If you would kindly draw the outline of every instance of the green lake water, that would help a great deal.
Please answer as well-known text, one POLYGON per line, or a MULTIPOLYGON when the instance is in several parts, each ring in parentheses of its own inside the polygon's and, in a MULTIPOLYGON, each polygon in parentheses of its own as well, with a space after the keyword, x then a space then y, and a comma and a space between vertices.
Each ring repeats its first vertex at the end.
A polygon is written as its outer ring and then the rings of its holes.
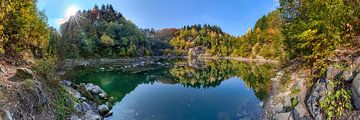
POLYGON ((76 82, 93 83, 98 85, 114 98, 112 111, 113 115, 104 119, 111 120, 227 120, 250 119, 259 119, 263 111, 259 104, 267 98, 271 89, 271 82, 270 78, 274 76, 273 66, 268 64, 262 64, 248 63, 226 60, 212 60, 193 63, 193 61, 185 60, 177 60, 175 61, 165 61, 172 65, 169 67, 164 67, 153 65, 151 71, 147 71, 138 73, 130 72, 104 72, 99 71, 83 73, 76 78, 76 82))

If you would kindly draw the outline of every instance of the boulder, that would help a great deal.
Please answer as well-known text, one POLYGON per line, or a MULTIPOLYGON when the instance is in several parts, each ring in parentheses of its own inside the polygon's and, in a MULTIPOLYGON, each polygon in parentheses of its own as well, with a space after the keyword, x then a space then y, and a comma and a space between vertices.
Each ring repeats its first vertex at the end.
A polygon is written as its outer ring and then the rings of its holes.
POLYGON ((351 86, 352 94, 353 92, 352 98, 353 96, 353 102, 356 109, 360 110, 360 74, 356 75, 352 82, 351 86))
POLYGON ((99 97, 102 99, 107 99, 108 96, 107 93, 103 92, 99 94, 99 97))
POLYGON ((12 77, 8 79, 11 81, 16 82, 21 82, 27 79, 33 79, 35 75, 34 75, 33 71, 27 68, 19 68, 16 70, 16 74, 12 77))
POLYGON ((93 110, 93 109, 92 105, 87 102, 82 102, 82 109, 85 111, 93 110))
POLYGON ((104 92, 99 86, 95 85, 94 85, 92 89, 89 91, 94 94, 99 94, 104 92))
POLYGON ((93 94, 93 95, 97 95, 102 99, 106 99, 108 97, 107 93, 103 90, 97 85, 91 84, 93 83, 90 83, 86 84, 86 90, 93 94))
POLYGON ((321 114, 321 110, 319 106, 320 106, 319 100, 322 99, 329 90, 326 80, 324 78, 320 78, 313 86, 313 88, 310 94, 309 95, 308 100, 307 98, 306 103, 308 110, 314 119, 315 118, 317 120, 322 120, 323 118, 323 116, 321 114))
POLYGON ((83 83, 81 83, 78 88, 78 91, 85 97, 90 100, 95 100, 93 95, 86 89, 86 85, 83 83))
POLYGON ((100 105, 98 108, 100 114, 105 115, 109 112, 109 107, 107 105, 103 104, 104 105, 100 105))

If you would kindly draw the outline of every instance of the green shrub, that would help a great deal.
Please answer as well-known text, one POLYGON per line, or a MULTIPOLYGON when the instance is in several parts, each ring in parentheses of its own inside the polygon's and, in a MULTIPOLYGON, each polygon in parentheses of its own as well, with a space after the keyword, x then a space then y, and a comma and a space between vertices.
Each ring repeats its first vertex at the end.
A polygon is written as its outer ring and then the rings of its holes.
POLYGON ((320 101, 320 106, 323 110, 327 116, 327 119, 329 120, 335 117, 339 117, 343 115, 345 110, 350 110, 352 109, 351 100, 352 91, 351 90, 347 90, 343 88, 337 89, 334 88, 337 87, 341 86, 341 83, 337 81, 330 83, 330 87, 333 89, 327 93, 324 99, 320 101))

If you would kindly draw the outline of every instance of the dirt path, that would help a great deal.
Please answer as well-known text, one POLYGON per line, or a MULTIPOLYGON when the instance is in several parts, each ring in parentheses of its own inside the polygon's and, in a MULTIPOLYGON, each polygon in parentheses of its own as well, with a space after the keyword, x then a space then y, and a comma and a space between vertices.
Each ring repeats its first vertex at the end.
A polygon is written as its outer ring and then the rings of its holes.
MULTIPOLYGON (((20 82, 13 82, 8 79, 15 75, 18 68, 26 68, 29 66, 16 66, 10 65, 0 61, 0 66, 2 73, 0 74, 0 114, 5 114, 1 112, 7 111, 10 112, 12 119, 17 120, 27 119, 30 120, 44 120, 55 119, 54 110, 50 105, 50 100, 45 104, 39 104, 42 98, 38 95, 40 90, 40 94, 48 94, 42 85, 42 83, 35 79, 32 80, 33 85, 26 89, 20 82)), ((3 116, 0 116, 0 120, 3 116)))

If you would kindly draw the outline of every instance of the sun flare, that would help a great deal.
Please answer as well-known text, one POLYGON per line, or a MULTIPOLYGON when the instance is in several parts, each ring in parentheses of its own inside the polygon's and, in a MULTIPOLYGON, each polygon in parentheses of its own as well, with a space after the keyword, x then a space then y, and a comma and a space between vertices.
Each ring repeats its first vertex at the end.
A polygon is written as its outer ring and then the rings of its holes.
POLYGON ((65 16, 67 18, 68 18, 75 15, 76 13, 79 9, 78 7, 73 5, 74 6, 70 6, 70 7, 66 9, 65 16))

